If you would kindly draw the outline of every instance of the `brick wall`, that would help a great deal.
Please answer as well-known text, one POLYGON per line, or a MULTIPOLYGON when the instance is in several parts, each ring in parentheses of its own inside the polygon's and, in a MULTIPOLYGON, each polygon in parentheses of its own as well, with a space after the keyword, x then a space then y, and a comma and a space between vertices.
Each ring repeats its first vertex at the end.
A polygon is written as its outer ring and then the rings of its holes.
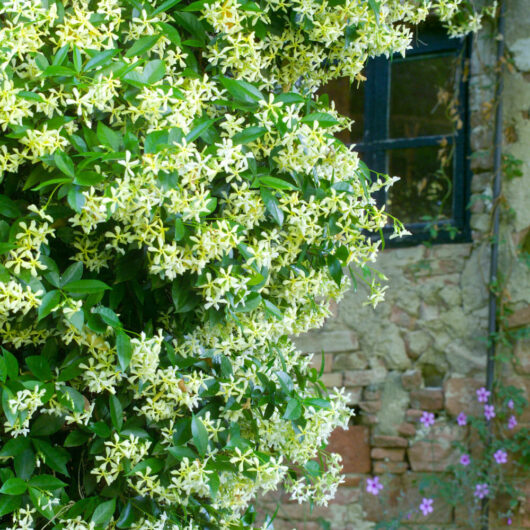
MULTIPOLYGON (((489 248, 491 172, 492 117, 487 111, 493 94, 492 72, 494 46, 486 31, 475 44, 470 71, 472 145, 475 155, 472 159, 472 217, 473 243, 387 250, 381 254, 376 266, 390 279, 386 300, 374 310, 364 304, 366 291, 349 292, 341 303, 333 307, 333 315, 321 330, 296 339, 298 346, 307 353, 315 353, 314 364, 319 368, 324 354, 324 381, 327 386, 345 386, 351 395, 350 405, 356 413, 349 430, 334 432, 328 448, 343 455, 345 482, 328 508, 313 509, 291 503, 281 492, 260 501, 260 509, 272 512, 279 506, 275 529, 361 530, 374 527, 374 522, 400 516, 403 528, 420 524, 422 529, 471 528, 466 507, 457 509, 437 503, 434 512, 426 518, 406 513, 407 508, 421 503, 417 486, 425 472, 441 471, 457 457, 450 443, 462 439, 464 432, 453 420, 459 412, 476 412, 475 390, 484 384, 486 354, 489 248), (432 411, 437 418, 430 435, 434 442, 426 442, 418 431, 421 411, 432 411), (366 479, 379 474, 385 485, 385 501, 365 492, 366 479)), ((511 0, 508 5, 507 44, 514 57, 505 79, 505 108, 504 123, 507 129, 504 150, 523 161, 523 177, 503 183, 505 197, 514 210, 515 218, 503 220, 501 266, 509 264, 511 273, 507 291, 514 309, 508 324, 516 329, 530 324, 530 276, 527 265, 509 260, 511 249, 530 238, 530 42, 527 36, 530 19, 527 0, 511 0)), ((514 362, 496 375, 522 389, 530 401, 530 339, 522 339, 513 347, 514 362)), ((530 528, 530 508, 515 519, 511 528, 530 528)), ((522 424, 530 425, 530 410, 521 417, 522 424)), ((530 507, 530 486, 527 482, 526 505, 530 507)), ((502 528, 493 521, 491 528, 502 528)))

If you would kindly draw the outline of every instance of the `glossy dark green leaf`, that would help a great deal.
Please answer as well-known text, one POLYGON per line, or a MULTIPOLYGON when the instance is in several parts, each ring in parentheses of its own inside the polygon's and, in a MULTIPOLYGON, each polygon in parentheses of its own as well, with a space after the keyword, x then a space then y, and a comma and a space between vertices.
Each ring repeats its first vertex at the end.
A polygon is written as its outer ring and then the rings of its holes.
POLYGON ((49 364, 47 360, 44 356, 40 355, 30 356, 25 358, 25 361, 30 370, 39 380, 44 381, 51 379, 52 373, 49 364))
POLYGON ((116 396, 111 395, 109 399, 109 404, 112 424, 118 432, 121 431, 123 424, 123 411, 122 406, 119 400, 116 396))
POLYGON ((177 313, 185 313, 191 311, 198 305, 200 300, 198 296, 194 294, 190 287, 182 279, 178 279, 173 282, 171 293, 174 306, 177 313))
POLYGON ((236 134, 232 138, 233 144, 236 145, 249 143, 255 141, 261 137, 267 132, 267 128, 256 126, 251 126, 236 134))
POLYGON ((97 506, 92 516, 91 520, 95 525, 96 527, 100 527, 107 528, 108 524, 113 517, 116 506, 116 499, 112 499, 102 503, 97 506))
POLYGON ((64 447, 76 447, 82 445, 86 443, 90 436, 89 434, 78 430, 69 433, 64 442, 64 447))
POLYGON ((54 152, 54 161, 58 168, 62 172, 69 177, 75 178, 75 169, 74 164, 72 160, 69 155, 62 151, 58 150, 54 152))
POLYGON ((143 82, 150 85, 156 83, 164 77, 166 73, 166 69, 165 64, 162 60, 156 59, 157 60, 150 61, 146 64, 143 70, 142 75, 143 82))
POLYGON ((67 292, 73 294, 89 294, 98 293, 111 288, 104 283, 98 280, 77 280, 68 283, 62 288, 67 292))
POLYGON ((299 400, 292 397, 288 402, 284 413, 283 418, 289 420, 296 420, 300 418, 302 414, 302 408, 301 404, 299 400))
POLYGON ((115 131, 103 123, 102 121, 98 121, 97 126, 97 137, 101 144, 111 149, 115 152, 119 152, 123 141, 121 134, 115 131))
POLYGON ((298 187, 294 184, 285 180, 276 177, 268 176, 258 177, 258 183, 262 186, 280 190, 298 190, 298 187))
POLYGON ((197 39, 202 42, 205 42, 208 38, 204 27, 198 17, 188 12, 181 12, 183 11, 171 13, 176 23, 187 31, 191 34, 193 38, 197 39))
POLYGON ((24 451, 15 457, 14 462, 14 467, 17 477, 27 482, 31 477, 34 471, 36 464, 35 453, 29 448, 24 451))
POLYGON ((2 517, 13 512, 19 508, 22 500, 22 496, 0 495, 0 517, 2 517))
POLYGON ((316 112, 305 116, 300 120, 304 123, 308 123, 312 125, 315 121, 322 127, 326 127, 339 124, 338 120, 331 115, 327 113, 320 112, 316 112))
POLYGON ((118 331, 116 335, 116 344, 118 359, 119 364, 122 371, 125 371, 130 363, 132 356, 132 347, 131 342, 129 337, 126 333, 122 331, 118 331))
POLYGON ((19 372, 19 365, 17 360, 15 356, 4 348, 2 348, 2 351, 6 366, 7 372, 7 376, 11 379, 17 379, 19 372))
POLYGON ((40 474, 32 477, 29 481, 29 485, 33 487, 39 488, 44 490, 51 491, 67 486, 67 484, 53 475, 45 474, 40 474))
POLYGON ((92 312, 99 315, 105 323, 113 328, 122 328, 121 323, 118 316, 112 309, 102 306, 97 307, 93 308, 92 312))
POLYGON ((266 208, 267 212, 271 215, 274 220, 279 226, 283 226, 284 217, 284 213, 281 208, 278 201, 274 195, 269 189, 265 188, 260 189, 261 196, 266 208))
POLYGON ((58 306, 61 301, 61 293, 57 290, 53 290, 46 293, 46 295, 42 298, 41 303, 38 310, 38 322, 47 316, 58 306))
POLYGON ((208 119, 201 122, 193 128, 190 132, 186 137, 186 140, 188 143, 193 141, 203 134, 208 129, 215 123, 216 119, 208 119))
POLYGON ((52 446, 49 442, 35 438, 33 441, 35 448, 44 458, 44 463, 52 469, 64 475, 69 476, 66 464, 70 458, 70 456, 68 452, 62 448, 52 446))
POLYGON ((153 17, 160 13, 162 13, 168 10, 182 1, 183 0, 167 0, 164 2, 150 14, 153 17))
POLYGON ((193 442, 199 453, 202 457, 205 454, 208 446, 208 433, 201 419, 197 416, 193 414, 191 422, 191 426, 192 436, 193 442))
POLYGON ((263 299, 263 301, 265 308, 266 313, 267 313, 275 317, 276 319, 281 320, 283 319, 283 314, 281 310, 275 305, 267 299, 263 299))
POLYGON ((125 55, 127 58, 141 55, 145 53, 154 46, 159 39, 161 35, 151 35, 142 37, 136 41, 134 43, 128 50, 125 55))
POLYGON ((255 103, 258 101, 265 99, 263 95, 258 89, 248 82, 225 77, 220 77, 220 82, 229 93, 237 100, 249 103, 255 103))
POLYGON ((9 479, 4 483, 0 489, 0 494, 11 495, 20 495, 24 493, 27 488, 27 482, 19 478, 14 477, 9 479))
POLYGON ((109 49, 111 50, 106 50, 99 52, 92 56, 86 64, 84 68, 87 72, 100 66, 104 66, 110 64, 112 57, 116 55, 119 50, 115 49, 109 49))
POLYGON ((13 200, 8 197, 4 195, 0 195, 0 214, 5 217, 12 218, 20 217, 22 215, 20 210, 17 205, 13 200))

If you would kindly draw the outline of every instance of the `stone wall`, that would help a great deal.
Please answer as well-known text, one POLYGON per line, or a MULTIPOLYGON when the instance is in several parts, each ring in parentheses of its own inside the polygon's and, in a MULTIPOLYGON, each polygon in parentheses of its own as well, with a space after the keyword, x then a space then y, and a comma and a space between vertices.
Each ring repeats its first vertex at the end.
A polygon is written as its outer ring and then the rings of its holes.
MULTIPOLYGON (((273 512, 280 502, 275 528, 316 530, 321 528, 361 530, 374 527, 373 522, 401 514, 404 527, 419 522, 417 514, 408 515, 400 511, 422 499, 415 493, 423 472, 442 470, 457 457, 450 443, 462 438, 464 431, 453 422, 459 411, 472 412, 476 389, 485 383, 489 257, 488 235, 491 213, 493 112, 491 105, 493 84, 494 45, 485 34, 475 44, 470 68, 472 169, 473 173, 471 211, 472 243, 414 247, 383 251, 376 266, 389 278, 386 300, 375 309, 365 305, 366 291, 349 292, 341 303, 333 308, 333 316, 321 330, 298 338, 296 342, 303 351, 315 354, 314 364, 319 367, 324 354, 324 381, 329 387, 345 386, 351 395, 351 405, 356 414, 349 431, 334 432, 329 449, 342 453, 346 480, 329 508, 308 509, 279 496, 268 497, 261 505, 273 512), (437 418, 432 433, 437 443, 426 443, 418 430, 421 411, 432 411, 437 418), (366 478, 380 474, 385 485, 385 502, 365 491, 366 478)), ((528 34, 530 19, 528 0, 512 0, 508 5, 507 46, 512 55, 505 78, 505 151, 523 161, 523 176, 503 183, 504 194, 513 210, 513 217, 503 219, 501 265, 511 269, 507 292, 515 311, 509 318, 509 325, 515 328, 530 324, 530 276, 528 266, 512 259, 513 249, 519 244, 530 244, 530 40, 528 34)), ((515 363, 498 374, 525 391, 530 400, 530 339, 521 339, 515 346, 515 363)), ((465 511, 438 505, 432 515, 421 520, 422 528, 467 528, 465 511)), ((530 528, 530 514, 521 513, 511 528, 530 528)), ((530 425, 530 411, 521 420, 530 425)))

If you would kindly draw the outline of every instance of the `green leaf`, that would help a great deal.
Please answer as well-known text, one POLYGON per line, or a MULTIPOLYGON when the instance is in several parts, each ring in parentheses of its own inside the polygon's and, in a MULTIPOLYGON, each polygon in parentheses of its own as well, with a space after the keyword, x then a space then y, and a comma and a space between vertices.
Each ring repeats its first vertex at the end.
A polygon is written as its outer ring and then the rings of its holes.
POLYGON ((185 313, 193 310, 199 303, 200 299, 191 289, 182 279, 173 281, 171 293, 174 306, 177 313, 185 313))
POLYGON ((47 316, 58 306, 61 301, 61 293, 57 290, 52 290, 47 293, 42 299, 41 304, 38 310, 38 322, 47 316))
POLYGON ((142 37, 136 41, 134 43, 125 54, 127 58, 141 55, 145 53, 154 46, 159 39, 161 35, 151 35, 142 37))
POLYGON ((4 195, 0 195, 0 214, 5 217, 12 218, 20 217, 22 215, 20 210, 14 201, 8 197, 4 195))
POLYGON ((151 17, 153 17, 160 13, 164 12, 168 10, 172 7, 176 5, 182 1, 180 0, 167 0, 164 2, 157 8, 151 13, 151 17))
POLYGON ((66 285, 71 282, 80 280, 82 278, 83 270, 83 263, 77 262, 67 268, 61 276, 61 286, 66 285))
POLYGON ((98 121, 97 128, 97 137, 101 144, 107 147, 116 152, 119 152, 123 141, 122 136, 118 133, 104 124, 102 121, 98 121))
POLYGON ((283 418, 289 420, 295 420, 301 417, 302 411, 302 407, 300 402, 296 398, 292 398, 288 401, 283 418))
POLYGON ((329 255, 327 259, 328 269, 330 275, 336 284, 340 286, 343 275, 342 267, 340 262, 335 255, 329 255))
POLYGON ((63 405, 69 409, 79 413, 84 411, 86 402, 84 397, 80 392, 73 388, 68 386, 62 387, 60 395, 59 396, 59 400, 63 405))
POLYGON ((121 328, 122 326, 118 316, 112 309, 102 306, 98 307, 94 308, 93 307, 92 312, 99 315, 105 323, 113 328, 121 328))
POLYGON ((132 347, 130 339, 128 335, 124 331, 119 331, 116 335, 116 345, 119 364, 122 371, 126 370, 131 360, 132 356, 132 347))
POLYGON ((238 305, 234 308, 236 313, 247 312, 253 311, 255 309, 259 306, 262 300, 261 295, 256 292, 252 292, 238 305))
POLYGON ((376 24, 379 24, 380 2, 374 0, 367 0, 369 5, 373 12, 375 16, 376 22, 376 24))
POLYGON ((116 504, 116 500, 115 498, 108 501, 102 503, 97 506, 92 516, 91 521, 97 526, 101 526, 107 528, 108 524, 112 518, 115 510, 116 504))
POLYGON ((186 142, 191 142, 200 136, 215 123, 216 119, 208 119, 201 122, 191 130, 186 137, 186 142))
POLYGON ((282 226, 284 219, 284 214, 276 198, 272 192, 266 188, 261 188, 260 193, 261 193, 261 197, 265 205, 268 212, 279 226, 282 226))
POLYGON ((98 280, 77 280, 68 283, 62 288, 69 293, 74 294, 92 294, 101 292, 105 290, 110 290, 111 288, 106 284, 98 280))
POLYGON ((112 424, 119 433, 122 429, 123 423, 123 411, 122 406, 118 398, 112 395, 109 399, 110 411, 112 424))
POLYGON ((5 362, 6 363, 7 375, 10 379, 17 379, 19 372, 19 365, 17 360, 15 356, 8 351, 2 348, 2 350, 5 362))
POLYGON ((33 191, 39 191, 39 190, 51 185, 67 184, 71 183, 71 179, 70 178, 62 177, 57 177, 59 178, 55 178, 49 179, 43 182, 32 188, 30 189, 33 191))
POLYGON ((246 81, 233 79, 225 77, 220 77, 219 80, 226 90, 237 100, 249 103, 255 103, 258 101, 265 99, 262 93, 255 87, 246 81))
POLYGON ((201 456, 205 455, 208 445, 208 433, 201 419, 193 414, 191 422, 191 427, 193 442, 198 451, 201 456))
POLYGON ((109 63, 111 58, 118 53, 119 49, 111 49, 109 50, 105 50, 101 52, 96 53, 87 63, 84 68, 86 72, 109 63))
POLYGON ((338 124, 338 120, 329 114, 320 112, 316 112, 305 116, 301 120, 302 122, 307 123, 313 124, 315 121, 319 123, 320 126, 325 127, 338 124))
POLYGON ((35 509, 41 514, 48 519, 52 519, 55 515, 52 507, 48 503, 49 499, 47 495, 37 488, 29 487, 29 495, 35 509))
POLYGON ((190 458, 188 459, 193 460, 196 458, 196 454, 188 447, 184 446, 179 446, 177 447, 172 447, 168 448, 168 452, 174 457, 178 460, 182 460, 185 457, 190 458))
POLYGON ((320 408, 329 409, 331 406, 329 401, 325 399, 319 398, 310 398, 305 400, 304 399, 304 404, 315 407, 316 408, 320 408))
POLYGON ((282 190, 298 190, 299 188, 295 185, 289 182, 279 178, 270 176, 266 176, 262 177, 258 177, 258 181, 260 185, 275 189, 282 190))
POLYGON ((75 169, 74 164, 72 160, 69 155, 62 151, 58 150, 54 152, 54 159, 56 166, 57 164, 58 169, 71 178, 75 178, 75 169))
POLYGON ((42 74, 45 77, 51 77, 55 76, 66 77, 72 77, 77 75, 76 71, 70 68, 68 68, 63 66, 53 65, 47 67, 42 74))
POLYGON ((52 373, 49 364, 47 360, 44 356, 40 355, 26 357, 25 361, 28 366, 30 370, 39 380, 44 381, 48 380, 52 378, 52 373))
POLYGON ((283 314, 281 310, 275 305, 267 299, 263 299, 263 302, 265 307, 266 313, 273 315, 276 319, 281 320, 283 319, 283 314))
POLYGON ((0 494, 11 495, 21 495, 26 491, 27 487, 27 483, 23 480, 19 478, 10 478, 4 483, 0 489, 0 494))
POLYGON ((142 74, 142 79, 145 84, 153 84, 159 81, 165 76, 166 72, 166 68, 165 64, 162 60, 156 59, 147 63, 144 68, 142 74))
POLYGON ((6 385, 2 390, 2 407, 5 415, 10 425, 14 425, 16 420, 17 416, 12 410, 9 404, 9 400, 14 399, 14 395, 10 389, 6 385))
POLYGON ((67 484, 53 475, 46 474, 42 474, 33 476, 29 481, 29 485, 33 487, 38 488, 45 490, 51 491, 67 486, 67 484))
POLYGON ((19 508, 22 500, 22 496, 0 495, 0 517, 11 513, 19 508))
POLYGON ((51 444, 43 440, 34 438, 32 441, 37 451, 42 454, 45 464, 52 469, 69 477, 69 475, 66 464, 70 458, 69 452, 61 448, 52 446, 51 444))
POLYGON ((185 12, 173 12, 172 15, 176 23, 182 27, 192 35, 196 39, 200 40, 201 42, 205 42, 208 38, 205 30, 200 20, 196 16, 191 13, 185 12))
POLYGON ((81 431, 77 430, 72 432, 68 435, 63 443, 64 447, 77 447, 86 443, 90 436, 90 435, 81 431))
POLYGON ((262 136, 267 132, 267 128, 256 126, 251 126, 236 134, 232 138, 233 144, 235 145, 244 144, 252 142, 256 140, 262 136))
POLYGON ((218 493, 220 485, 220 481, 219 474, 217 473, 213 473, 209 475, 208 480, 208 485, 210 490, 210 494, 212 499, 215 500, 216 497, 218 493))

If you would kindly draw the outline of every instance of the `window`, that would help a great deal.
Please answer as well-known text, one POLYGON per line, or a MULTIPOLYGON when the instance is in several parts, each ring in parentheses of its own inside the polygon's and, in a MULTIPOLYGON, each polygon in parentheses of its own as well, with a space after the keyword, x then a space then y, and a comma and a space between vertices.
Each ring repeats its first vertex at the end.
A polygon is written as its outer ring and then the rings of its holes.
POLYGON ((467 127, 466 110, 467 88, 464 72, 470 44, 464 39, 450 39, 437 23, 429 20, 419 29, 413 49, 408 51, 406 57, 396 56, 388 60, 383 57, 370 60, 365 70, 366 82, 357 87, 349 85, 349 79, 340 79, 330 82, 324 89, 334 101, 338 111, 356 121, 351 132, 343 131, 339 139, 348 144, 354 143, 361 157, 371 170, 402 178, 387 191, 380 191, 376 198, 379 206, 386 205, 386 211, 403 221, 412 235, 388 241, 395 245, 409 245, 428 240, 436 242, 465 241, 470 240, 469 217, 466 206, 468 200, 467 127))

